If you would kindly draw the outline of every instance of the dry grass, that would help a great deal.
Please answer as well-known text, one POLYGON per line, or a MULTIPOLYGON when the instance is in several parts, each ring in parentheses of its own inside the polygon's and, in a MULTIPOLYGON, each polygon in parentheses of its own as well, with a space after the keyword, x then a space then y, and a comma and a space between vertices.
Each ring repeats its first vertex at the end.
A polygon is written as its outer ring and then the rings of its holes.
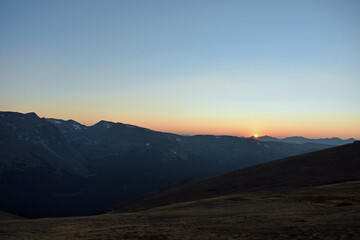
POLYGON ((339 204, 345 202, 351 203, 354 202, 360 202, 360 197, 354 196, 291 196, 288 198, 295 200, 311 202, 315 203, 330 204, 339 204))
POLYGON ((353 185, 342 188, 336 184, 326 188, 310 188, 303 190, 307 195, 300 195, 301 191, 282 195, 269 195, 262 193, 226 196, 181 203, 172 204, 168 206, 159 207, 140 212, 107 214, 89 217, 53 218, 30 220, 0 220, 0 238, 5 240, 20 239, 114 239, 248 239, 360 239, 360 195, 358 191, 360 183, 356 181, 353 185), (352 202, 351 206, 336 206, 340 202, 352 202))

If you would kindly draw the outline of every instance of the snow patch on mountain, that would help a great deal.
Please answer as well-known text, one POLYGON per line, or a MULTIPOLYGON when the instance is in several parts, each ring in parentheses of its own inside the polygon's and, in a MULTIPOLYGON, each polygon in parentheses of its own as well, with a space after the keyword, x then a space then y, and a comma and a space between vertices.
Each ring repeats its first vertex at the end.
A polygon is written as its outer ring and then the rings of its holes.
POLYGON ((80 130, 81 129, 80 125, 73 123, 72 124, 73 128, 76 130, 80 130))
POLYGON ((104 123, 105 128, 109 129, 109 128, 113 126, 109 123, 107 122, 104 123))

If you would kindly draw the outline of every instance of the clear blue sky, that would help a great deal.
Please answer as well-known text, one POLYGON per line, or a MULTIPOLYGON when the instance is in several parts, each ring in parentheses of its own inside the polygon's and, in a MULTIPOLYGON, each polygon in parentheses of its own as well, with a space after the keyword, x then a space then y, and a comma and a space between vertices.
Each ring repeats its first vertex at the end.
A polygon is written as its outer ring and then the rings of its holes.
POLYGON ((33 1, 1 0, 0 8, 0 110, 35 111, 41 116, 71 118, 90 125, 101 119, 131 123, 166 131, 186 133, 211 133, 239 135, 247 135, 255 133, 282 136, 288 135, 360 137, 360 1, 343 0, 225 1, 159 1, 59 0, 33 1))

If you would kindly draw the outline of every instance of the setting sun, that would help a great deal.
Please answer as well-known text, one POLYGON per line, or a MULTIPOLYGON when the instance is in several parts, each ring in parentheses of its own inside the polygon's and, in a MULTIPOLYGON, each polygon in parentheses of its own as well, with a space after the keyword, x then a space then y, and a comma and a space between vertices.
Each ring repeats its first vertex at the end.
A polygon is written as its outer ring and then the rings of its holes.
POLYGON ((252 135, 255 137, 253 138, 258 138, 258 135, 256 134, 252 135))

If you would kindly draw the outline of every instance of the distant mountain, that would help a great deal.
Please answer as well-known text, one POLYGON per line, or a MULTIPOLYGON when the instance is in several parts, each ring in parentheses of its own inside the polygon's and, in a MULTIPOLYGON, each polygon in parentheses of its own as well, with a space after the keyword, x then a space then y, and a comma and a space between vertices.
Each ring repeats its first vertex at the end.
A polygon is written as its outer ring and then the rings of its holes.
POLYGON ((190 180, 170 185, 156 192, 139 198, 114 208, 114 212, 123 212, 140 210, 182 202, 192 201, 202 199, 242 193, 259 192, 268 192, 279 193, 301 188, 354 180, 360 180, 360 142, 300 155, 253 166, 243 169, 201 180, 190 180))
POLYGON ((89 127, 71 120, 39 118, 35 113, 24 114, 12 112, 0 112, 0 209, 28 217, 85 215, 95 213, 112 205, 155 190, 164 185, 190 178, 200 178, 223 173, 256 164, 280 158, 309 152, 330 147, 330 145, 312 143, 298 144, 271 141, 264 142, 253 139, 225 136, 202 135, 186 136, 159 132, 127 124, 102 121, 89 127))
POLYGON ((297 136, 292 137, 288 137, 281 139, 269 136, 262 136, 258 138, 261 141, 273 141, 291 143, 297 144, 312 143, 325 144, 337 146, 352 143, 357 140, 353 138, 351 138, 344 140, 336 137, 330 138, 311 139, 303 137, 297 136))
POLYGON ((258 137, 258 140, 263 141, 280 141, 282 140, 274 137, 273 137, 265 135, 265 136, 258 137))

